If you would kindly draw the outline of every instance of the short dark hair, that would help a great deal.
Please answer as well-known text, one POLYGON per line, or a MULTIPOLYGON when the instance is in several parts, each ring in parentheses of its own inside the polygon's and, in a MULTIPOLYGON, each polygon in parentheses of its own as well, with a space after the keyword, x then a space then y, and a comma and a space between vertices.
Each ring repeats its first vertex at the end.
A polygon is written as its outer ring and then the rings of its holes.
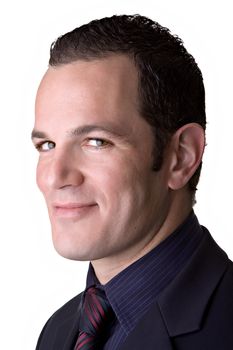
MULTIPOLYGON (((138 15, 113 15, 115 16, 95 20, 61 36, 51 45, 49 65, 56 66, 70 63, 79 60, 91 60, 103 58, 115 54, 125 54, 133 59, 138 70, 139 78, 139 108, 141 116, 146 119, 153 129, 155 137, 155 147, 153 168, 156 172, 162 167, 165 150, 173 133, 183 125, 194 122, 200 124, 205 131, 206 126, 205 105, 205 93, 202 75, 200 70, 192 55, 188 53, 179 37, 171 34, 168 29, 146 17, 138 15)), ((188 183, 194 199, 197 184, 199 180, 202 162, 188 183)))

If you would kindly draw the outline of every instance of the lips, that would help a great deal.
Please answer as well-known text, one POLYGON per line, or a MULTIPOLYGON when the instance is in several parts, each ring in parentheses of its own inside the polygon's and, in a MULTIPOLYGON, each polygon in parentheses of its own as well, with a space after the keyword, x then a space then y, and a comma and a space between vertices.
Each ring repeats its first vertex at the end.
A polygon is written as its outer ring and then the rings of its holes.
POLYGON ((53 212, 55 216, 62 217, 68 217, 66 218, 73 217, 80 217, 87 214, 89 212, 94 209, 97 205, 96 203, 57 203, 53 204, 53 212))
POLYGON ((81 208, 95 205, 95 203, 56 203, 52 206, 59 208, 68 209, 81 208))

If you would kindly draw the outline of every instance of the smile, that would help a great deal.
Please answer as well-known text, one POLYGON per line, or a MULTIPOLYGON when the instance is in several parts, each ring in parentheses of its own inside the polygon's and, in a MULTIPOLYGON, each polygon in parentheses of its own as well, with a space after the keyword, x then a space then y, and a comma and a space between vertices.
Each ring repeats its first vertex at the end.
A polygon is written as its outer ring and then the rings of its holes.
POLYGON ((64 204, 57 204, 53 205, 53 213, 56 217, 71 218, 75 218, 73 217, 80 218, 90 213, 97 205, 96 203, 86 203, 88 204, 82 203, 68 203, 64 204))

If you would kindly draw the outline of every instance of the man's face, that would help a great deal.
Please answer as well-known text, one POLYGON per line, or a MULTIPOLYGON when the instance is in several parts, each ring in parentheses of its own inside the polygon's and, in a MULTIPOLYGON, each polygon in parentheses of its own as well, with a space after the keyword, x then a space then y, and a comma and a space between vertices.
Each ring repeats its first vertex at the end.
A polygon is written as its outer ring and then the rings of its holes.
POLYGON ((130 59, 124 56, 113 56, 108 58, 92 61, 80 61, 48 69, 39 87, 36 103, 36 116, 33 141, 40 151, 37 172, 37 183, 46 200, 52 228, 53 242, 57 251, 65 257, 78 260, 93 260, 105 258, 116 258, 133 256, 149 242, 159 229, 165 217, 169 200, 166 163, 160 172, 152 172, 154 139, 151 128, 138 112, 138 82, 137 71, 130 59))

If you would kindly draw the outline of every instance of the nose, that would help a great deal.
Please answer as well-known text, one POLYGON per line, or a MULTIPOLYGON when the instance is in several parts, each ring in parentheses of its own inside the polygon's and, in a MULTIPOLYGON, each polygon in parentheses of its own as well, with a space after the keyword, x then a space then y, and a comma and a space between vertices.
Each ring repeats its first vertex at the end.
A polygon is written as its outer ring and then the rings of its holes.
POLYGON ((83 173, 80 168, 80 163, 79 165, 78 160, 70 151, 64 152, 54 152, 53 156, 49 156, 48 159, 43 159, 39 160, 37 170, 37 182, 39 187, 43 192, 50 189, 59 189, 67 187, 77 187, 81 185, 84 181, 84 177, 83 173))

